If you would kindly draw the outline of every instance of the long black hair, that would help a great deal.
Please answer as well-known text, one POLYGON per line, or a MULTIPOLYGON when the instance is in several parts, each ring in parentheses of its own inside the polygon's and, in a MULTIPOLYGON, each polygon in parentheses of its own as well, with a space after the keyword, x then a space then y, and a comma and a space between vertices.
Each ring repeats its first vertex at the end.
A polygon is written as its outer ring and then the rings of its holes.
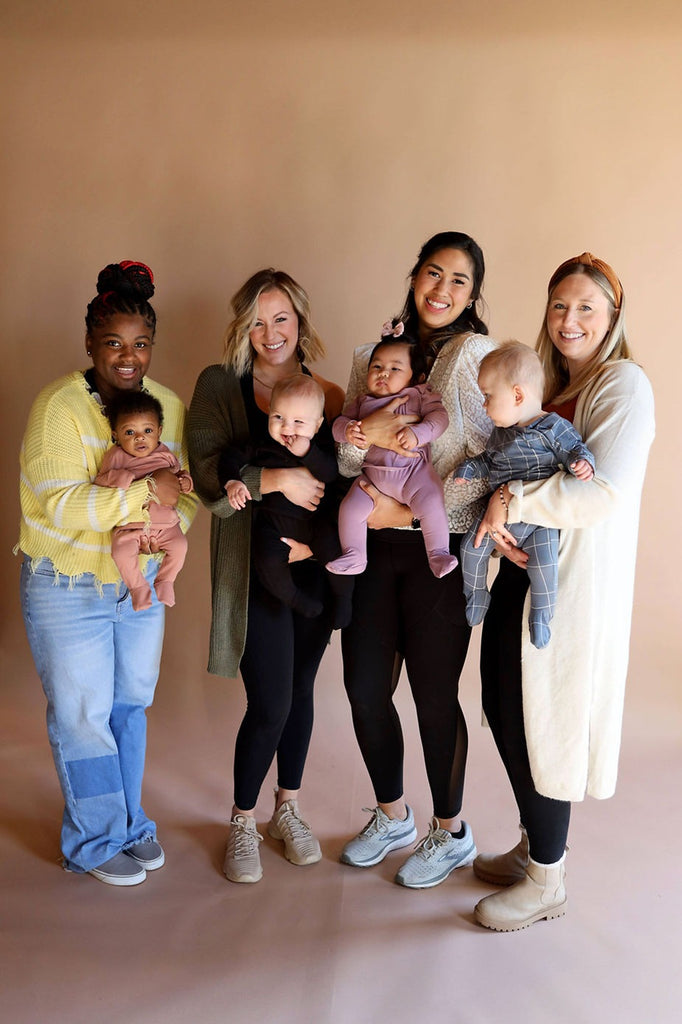
MULTIPOLYGON (((477 308, 481 295, 485 272, 485 264, 482 250, 475 240, 465 233, 452 231, 445 231, 434 235, 422 245, 417 259, 410 272, 411 282, 436 252, 443 249, 454 249, 464 252, 472 262, 473 270, 473 283, 471 296, 472 308, 465 308, 455 321, 433 332, 429 338, 429 347, 435 355, 445 342, 455 335, 467 332, 488 335, 488 328, 479 315, 477 308)), ((399 318, 405 323, 406 330, 415 336, 419 336, 419 319, 414 299, 412 283, 399 318)))

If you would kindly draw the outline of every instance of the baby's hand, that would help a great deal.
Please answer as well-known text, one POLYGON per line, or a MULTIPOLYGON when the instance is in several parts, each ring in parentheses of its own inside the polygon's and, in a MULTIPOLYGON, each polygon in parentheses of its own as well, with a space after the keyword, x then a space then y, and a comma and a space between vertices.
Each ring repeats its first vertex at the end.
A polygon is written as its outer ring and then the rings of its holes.
POLYGON ((234 509, 239 510, 244 508, 248 500, 252 500, 249 490, 243 482, 238 480, 231 480, 226 482, 225 486, 225 490, 230 504, 234 509))
POLYGON ((298 457, 303 457, 309 452, 311 444, 311 439, 295 434, 282 436, 282 442, 287 449, 293 454, 298 457))
POLYGON ((468 482, 466 478, 460 477, 455 477, 454 480, 455 484, 460 485, 462 485, 468 482))
POLYGON ((366 436, 363 434, 361 421, 350 420, 346 427, 345 434, 345 438, 347 442, 359 448, 365 448, 369 447, 366 436))
POLYGON ((396 438, 401 447, 407 451, 411 451, 418 446, 418 439, 415 433, 409 426, 406 426, 397 431, 396 438))
POLYGON ((595 475, 590 463, 583 459, 580 459, 571 464, 570 468, 574 476, 578 479, 584 481, 589 481, 595 475))

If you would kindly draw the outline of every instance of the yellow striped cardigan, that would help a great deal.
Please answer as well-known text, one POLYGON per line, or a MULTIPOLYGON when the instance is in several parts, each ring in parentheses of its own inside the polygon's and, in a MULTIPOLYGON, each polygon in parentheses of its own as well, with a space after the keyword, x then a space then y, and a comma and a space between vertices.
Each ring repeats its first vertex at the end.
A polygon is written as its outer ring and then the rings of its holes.
MULTIPOLYGON (((110 552, 110 532, 117 524, 149 518, 143 506, 149 495, 145 480, 133 482, 127 490, 97 486, 93 483, 106 450, 111 444, 111 429, 98 397, 89 391, 83 372, 75 371, 49 384, 40 392, 31 410, 20 454, 20 493, 22 513, 19 548, 32 559, 49 558, 58 572, 73 577, 92 572, 98 584, 119 583, 120 577, 110 552)), ((188 465, 185 437, 185 407, 174 392, 146 378, 143 386, 161 402, 164 414, 163 441, 178 458, 184 470, 188 465)), ((187 531, 196 511, 197 500, 194 494, 180 495, 177 508, 183 533, 187 531)))

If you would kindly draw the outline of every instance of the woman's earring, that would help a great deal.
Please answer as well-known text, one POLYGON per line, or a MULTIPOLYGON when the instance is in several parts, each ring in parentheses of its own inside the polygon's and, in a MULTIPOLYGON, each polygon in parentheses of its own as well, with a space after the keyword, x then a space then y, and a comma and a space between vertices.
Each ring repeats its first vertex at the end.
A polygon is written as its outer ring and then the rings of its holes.
POLYGON ((473 305, 473 300, 469 302, 466 308, 469 309, 471 309, 473 305))
POLYGON ((92 356, 90 355, 92 354, 90 349, 87 349, 86 351, 88 356, 92 356))

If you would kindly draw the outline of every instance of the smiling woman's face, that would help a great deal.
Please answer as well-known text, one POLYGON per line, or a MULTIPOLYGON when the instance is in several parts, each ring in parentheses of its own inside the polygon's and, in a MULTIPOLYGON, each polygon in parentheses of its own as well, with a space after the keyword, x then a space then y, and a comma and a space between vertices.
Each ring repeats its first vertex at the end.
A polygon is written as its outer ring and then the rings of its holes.
POLYGON ((610 302, 603 290, 587 274, 571 274, 558 283, 549 299, 546 317, 547 332, 556 349, 565 357, 571 377, 580 371, 594 356, 604 341, 611 325, 614 311, 610 302))
POLYGON ((445 327, 457 319, 470 302, 474 286, 474 269, 472 261, 466 253, 458 249, 446 248, 437 251, 423 263, 413 280, 414 301, 419 318, 420 325, 430 331, 445 327))
POLYGON ((150 364, 153 344, 153 331, 140 315, 114 314, 99 326, 92 328, 86 336, 86 349, 92 358, 97 389, 104 403, 118 392, 138 390, 150 364))
POLYGON ((273 367, 297 362, 296 353, 298 342, 298 317, 289 298, 285 292, 279 289, 272 289, 261 294, 258 300, 258 315, 249 337, 256 359, 273 367))

